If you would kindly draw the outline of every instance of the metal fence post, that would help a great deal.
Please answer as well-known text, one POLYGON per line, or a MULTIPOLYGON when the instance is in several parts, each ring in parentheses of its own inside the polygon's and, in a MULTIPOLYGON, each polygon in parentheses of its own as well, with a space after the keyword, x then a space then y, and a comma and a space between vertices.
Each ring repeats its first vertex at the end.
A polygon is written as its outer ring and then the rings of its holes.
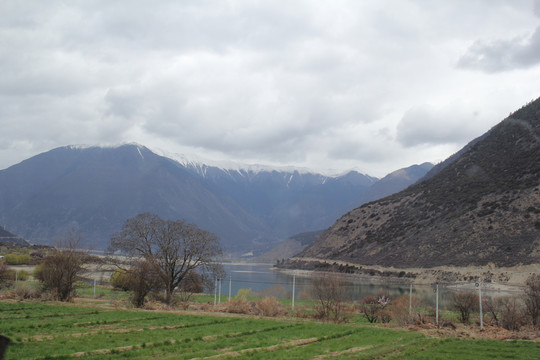
POLYGON ((219 289, 218 293, 219 293, 218 298, 218 302, 220 305, 221 301, 221 291, 222 293, 221 287, 222 283, 222 279, 219 279, 219 289))
POLYGON ((215 281, 214 294, 214 308, 216 307, 217 301, 217 284, 218 280, 216 277, 215 281))
POLYGON ((476 284, 478 288, 479 298, 479 302, 480 320, 480 328, 482 329, 484 328, 483 324, 483 320, 482 301, 482 295, 481 288, 482 284, 480 281, 476 284))
POLYGON ((412 312, 412 284, 410 284, 409 301, 409 316, 411 316, 412 312))
POLYGON ((293 279, 292 296, 292 310, 294 310, 295 296, 295 274, 293 274, 293 279))
POLYGON ((436 323, 438 326, 439 322, 439 304, 438 306, 439 300, 439 285, 437 282, 436 287, 436 323))

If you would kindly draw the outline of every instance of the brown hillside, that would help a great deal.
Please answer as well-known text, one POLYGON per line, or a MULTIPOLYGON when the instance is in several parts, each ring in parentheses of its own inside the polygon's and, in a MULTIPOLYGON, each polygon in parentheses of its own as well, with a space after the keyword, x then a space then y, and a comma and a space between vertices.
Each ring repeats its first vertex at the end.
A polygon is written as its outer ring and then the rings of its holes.
POLYGON ((339 260, 368 265, 432 267, 442 265, 479 265, 491 263, 501 266, 540 263, 540 98, 513 113, 492 129, 434 176, 399 193, 364 205, 344 215, 313 244, 296 256, 339 260))

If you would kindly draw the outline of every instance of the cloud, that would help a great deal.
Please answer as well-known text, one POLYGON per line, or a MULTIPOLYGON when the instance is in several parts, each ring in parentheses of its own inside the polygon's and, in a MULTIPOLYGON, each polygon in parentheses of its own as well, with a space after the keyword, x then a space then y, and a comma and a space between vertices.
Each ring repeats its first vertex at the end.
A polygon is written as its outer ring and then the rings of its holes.
POLYGON ((422 145, 461 144, 478 136, 483 132, 488 130, 484 128, 482 118, 479 112, 470 108, 466 105, 459 103, 454 103, 439 108, 428 105, 423 105, 417 106, 405 112, 401 120, 397 126, 397 139, 404 147, 412 147, 422 145))
POLYGON ((343 0, 332 2, 307 0, 258 2, 241 0, 221 1, 115 1, 69 2, 53 0, 44 3, 37 1, 0 1, 0 67, 0 120, 5 131, 0 132, 0 166, 5 166, 56 146, 71 144, 110 144, 133 141, 162 148, 168 152, 189 151, 221 159, 326 168, 363 166, 380 172, 408 165, 403 161, 424 162, 426 154, 452 150, 488 129, 496 121, 538 94, 540 74, 535 72, 537 33, 523 36, 536 25, 528 3, 503 1, 477 2, 465 1, 437 2, 391 0, 385 3, 343 0), (476 39, 519 39, 518 43, 477 41, 461 65, 494 69, 524 66, 523 74, 496 77, 480 72, 457 71, 454 63, 476 39), (437 105, 459 103, 459 99, 468 99, 468 103, 457 107, 437 105), (500 57, 509 46, 514 56, 500 57), (433 108, 426 106, 411 107, 416 103, 434 104, 433 108), (473 116, 475 109, 483 109, 482 116, 473 116), (497 109, 486 115, 486 108, 497 109))
MULTIPOLYGON (((478 40, 473 43, 459 59, 457 64, 458 68, 477 70, 490 73, 529 68, 540 64, 540 26, 538 26, 532 34, 516 36, 512 38, 500 39, 478 40)), ((536 16, 540 18, 540 0, 534 0, 533 5, 533 11, 536 16)))
POLYGON ((469 69, 484 71, 490 73, 510 70, 528 68, 540 64, 540 27, 537 27, 534 33, 528 37, 520 37, 508 40, 502 40, 480 41, 475 42, 458 61, 458 67, 469 69))

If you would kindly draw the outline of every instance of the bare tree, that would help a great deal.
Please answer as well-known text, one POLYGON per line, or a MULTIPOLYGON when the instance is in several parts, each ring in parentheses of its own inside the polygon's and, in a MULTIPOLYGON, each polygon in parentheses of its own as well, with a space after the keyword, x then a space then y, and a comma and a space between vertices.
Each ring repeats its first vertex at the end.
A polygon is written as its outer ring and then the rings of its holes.
POLYGON ((128 280, 127 285, 128 289, 133 292, 131 300, 136 307, 142 307, 149 292, 157 288, 159 283, 159 278, 153 269, 151 264, 143 259, 139 261, 135 261, 127 273, 128 280))
POLYGON ((109 279, 114 288, 124 291, 131 291, 132 293, 130 300, 134 306, 141 307, 145 304, 146 296, 152 291, 160 290, 161 281, 149 263, 143 259, 144 260, 135 260, 128 266, 118 266, 118 268, 109 279))
POLYGON ((339 276, 337 273, 323 272, 325 273, 314 273, 312 277, 313 293, 314 298, 318 300, 320 304, 318 308, 318 316, 324 319, 331 319, 337 322, 341 320, 343 296, 346 288, 345 283, 339 276))
POLYGON ((502 308, 500 318, 500 325, 504 328, 508 330, 518 331, 525 322, 523 310, 520 301, 514 297, 507 297, 501 300, 502 308))
POLYGON ((460 313, 460 321, 463 323, 468 323, 470 318, 470 313, 478 308, 478 296, 472 291, 459 291, 452 293, 451 299, 451 303, 454 308, 460 313))
POLYGON ((161 281, 162 288, 166 291, 166 304, 172 304, 174 291, 179 287, 191 271, 197 269, 202 272, 215 274, 223 271, 221 265, 215 263, 216 258, 223 253, 217 236, 207 231, 199 229, 196 225, 188 224, 182 220, 174 221, 162 219, 156 215, 145 213, 127 220, 123 225, 121 232, 113 235, 110 240, 109 250, 113 252, 120 250, 124 256, 132 260, 143 259, 149 264, 161 281))
POLYGON ((502 308, 504 304, 502 298, 486 297, 484 298, 483 299, 483 307, 488 314, 490 314, 495 324, 499 324, 500 322, 500 313, 502 308))
POLYGON ((540 314, 540 274, 532 274, 526 279, 525 295, 524 300, 525 306, 525 310, 534 327, 540 326, 539 320, 540 314))
POLYGON ((75 290, 75 285, 76 281, 80 280, 82 275, 86 270, 83 265, 90 259, 87 253, 78 249, 80 238, 70 234, 67 239, 45 257, 43 262, 39 267, 35 274, 45 289, 51 291, 54 297, 61 301, 68 301, 73 297, 75 290))
POLYGON ((377 321, 379 316, 380 306, 376 297, 372 296, 366 296, 361 302, 360 307, 359 305, 360 310, 364 316, 364 317, 369 323, 373 323, 377 321))

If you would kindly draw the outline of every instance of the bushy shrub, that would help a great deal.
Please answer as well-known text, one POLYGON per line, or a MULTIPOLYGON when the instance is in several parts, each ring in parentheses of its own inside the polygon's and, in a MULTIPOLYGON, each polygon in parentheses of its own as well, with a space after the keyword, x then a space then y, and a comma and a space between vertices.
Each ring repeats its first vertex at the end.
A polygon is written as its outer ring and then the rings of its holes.
POLYGON ((389 323, 392 319, 391 311, 387 309, 382 309, 381 311, 380 309, 377 315, 378 319, 379 322, 384 323, 389 323))
POLYGON ((17 254, 11 253, 13 254, 8 254, 4 256, 4 260, 6 264, 11 265, 21 265, 28 264, 30 261, 30 255, 28 254, 17 254))
POLYGON ((254 303, 249 301, 243 297, 240 297, 240 298, 232 300, 231 301, 224 304, 224 309, 226 312, 240 314, 253 314, 254 312, 254 303))
POLYGON ((55 299, 62 301, 69 301, 74 296, 75 290, 75 284, 80 278, 82 274, 86 271, 83 266, 87 260, 86 253, 76 250, 77 246, 77 242, 72 242, 68 240, 63 246, 63 250, 55 250, 49 253, 45 258, 41 266, 36 269, 35 274, 36 278, 41 282, 44 289, 50 292, 55 299))
POLYGON ((18 299, 37 299, 41 297, 41 291, 37 288, 32 287, 25 284, 21 285, 19 285, 15 287, 14 292, 18 299))
POLYGON ((253 292, 252 295, 258 297, 267 297, 286 298, 290 298, 291 296, 291 292, 285 289, 286 288, 282 285, 273 285, 261 291, 257 292, 253 292))
POLYGON ((317 308, 317 317, 326 320, 331 320, 335 322, 341 322, 345 320, 342 313, 343 311, 343 299, 346 287, 346 283, 342 279, 340 274, 333 272, 317 273, 317 272, 312 275, 313 293, 313 298, 319 301, 319 305, 317 308))
POLYGON ((472 291, 458 291, 452 293, 451 298, 451 304, 454 309, 459 312, 459 318, 462 323, 469 323, 470 317, 471 312, 477 311, 479 303, 478 295, 472 291))
POLYGON ((390 312, 392 316, 401 327, 408 324, 414 323, 421 317, 419 313, 419 309, 422 305, 422 301, 418 296, 414 295, 411 297, 407 295, 403 295, 398 297, 392 301, 390 308, 390 312))
POLYGON ((180 302, 185 310, 187 310, 189 306, 189 302, 193 294, 198 293, 202 293, 204 290, 204 282, 203 278, 199 273, 192 269, 183 279, 179 286, 179 293, 177 294, 177 298, 180 302))
POLYGON ((267 297, 263 299, 256 302, 255 308, 257 315, 273 317, 287 315, 287 310, 283 306, 276 298, 271 297, 267 297))
POLYGON ((522 327, 524 323, 524 317, 522 308, 518 300, 514 298, 508 297, 503 300, 503 304, 500 317, 500 325, 504 328, 508 330, 518 331, 522 327))
POLYGON ((128 291, 129 289, 129 277, 126 270, 122 269, 116 269, 114 273, 111 276, 109 280, 113 288, 124 291, 128 291))
POLYGON ((13 270, 8 266, 4 263, 0 263, 0 289, 11 286, 11 285, 15 279, 15 271, 13 270))
POLYGON ((378 320, 379 312, 381 309, 380 305, 378 302, 376 297, 372 296, 366 296, 359 305, 359 310, 364 316, 364 317, 368 322, 373 323, 378 320))
POLYGON ((239 289, 237 293, 237 297, 245 299, 246 298, 251 294, 251 289, 239 289))
POLYGON ((28 271, 24 270, 19 270, 16 275, 17 275, 17 280, 20 281, 27 281, 30 275, 28 271))
MULTIPOLYGON (((128 277, 127 283, 128 289, 132 291, 131 301, 134 306, 141 307, 145 304, 146 296, 153 290, 157 290, 160 285, 160 280, 156 272, 154 271, 152 266, 147 261, 141 260, 135 262, 131 267, 127 273, 128 277)), ((170 299, 165 299, 165 302, 170 305, 171 303, 170 299)))

